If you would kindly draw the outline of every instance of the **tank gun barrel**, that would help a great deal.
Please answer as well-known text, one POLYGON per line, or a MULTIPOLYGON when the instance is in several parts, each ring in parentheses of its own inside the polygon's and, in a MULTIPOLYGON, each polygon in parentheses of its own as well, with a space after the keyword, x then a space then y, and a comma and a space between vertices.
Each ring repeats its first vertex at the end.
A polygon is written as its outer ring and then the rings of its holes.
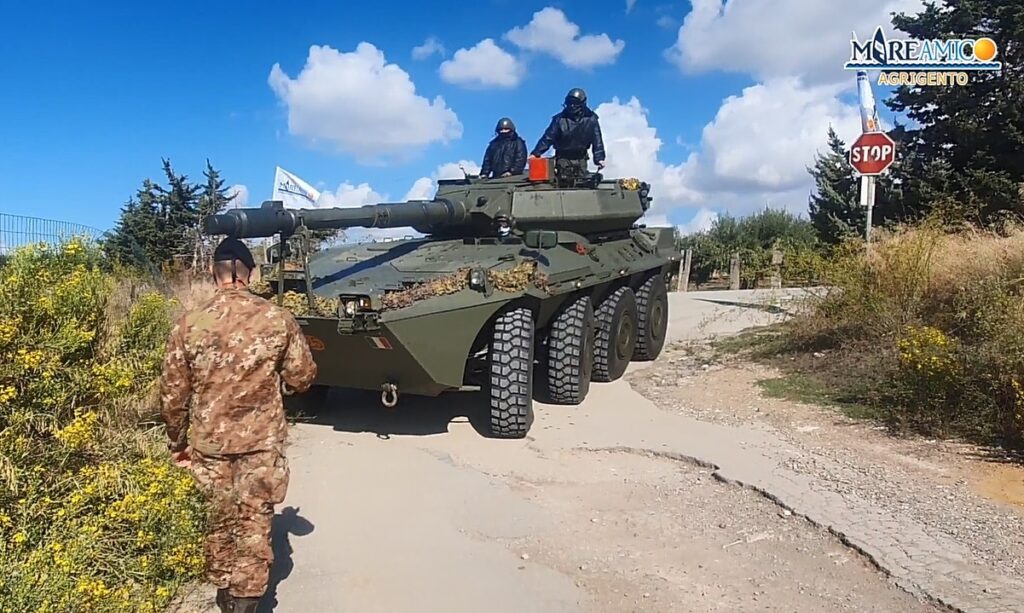
POLYGON ((281 233, 291 236, 301 225, 311 230, 330 229, 341 229, 355 227, 380 228, 411 227, 422 232, 429 232, 435 228, 461 224, 468 217, 463 203, 441 198, 430 201, 417 201, 397 203, 386 203, 347 208, 301 209, 285 208, 281 201, 265 201, 261 207, 233 209, 206 218, 204 222, 204 233, 212 235, 225 235, 236 238, 268 237, 281 233))

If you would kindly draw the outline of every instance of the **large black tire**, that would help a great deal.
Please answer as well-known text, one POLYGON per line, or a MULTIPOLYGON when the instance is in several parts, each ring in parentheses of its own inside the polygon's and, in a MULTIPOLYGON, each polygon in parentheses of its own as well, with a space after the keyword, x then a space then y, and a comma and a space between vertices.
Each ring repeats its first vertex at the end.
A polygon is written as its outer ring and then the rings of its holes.
POLYGON ((629 287, 621 287, 615 291, 602 302, 596 313, 597 324, 593 381, 608 382, 616 380, 622 376, 635 350, 637 333, 637 305, 634 291, 629 287))
POLYGON ((633 356, 633 360, 648 361, 656 359, 660 353, 665 343, 668 320, 668 300, 666 283, 663 275, 658 274, 648 279, 640 288, 637 293, 638 323, 637 345, 633 356))
POLYGON ((571 405, 580 404, 585 398, 589 390, 593 370, 595 339, 596 333, 593 307, 589 297, 585 296, 576 299, 552 322, 548 338, 547 357, 547 382, 548 400, 554 404, 571 405))
POLYGON ((491 435, 497 438, 524 438, 533 423, 533 397, 534 322, 532 312, 526 308, 517 308, 501 314, 495 322, 488 355, 489 371, 490 421, 491 435))

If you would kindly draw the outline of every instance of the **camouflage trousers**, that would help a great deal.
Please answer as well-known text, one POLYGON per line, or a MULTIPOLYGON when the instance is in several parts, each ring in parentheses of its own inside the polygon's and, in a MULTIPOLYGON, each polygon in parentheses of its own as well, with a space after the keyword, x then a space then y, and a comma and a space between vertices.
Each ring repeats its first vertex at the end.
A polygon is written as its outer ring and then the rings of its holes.
POLYGON ((232 595, 238 597, 259 597, 266 591, 273 557, 271 545, 271 528, 275 505, 283 501, 288 486, 290 473, 286 458, 281 452, 275 450, 229 455, 208 455, 192 451, 192 472, 208 503, 209 510, 205 551, 208 580, 219 588, 227 587, 232 595))

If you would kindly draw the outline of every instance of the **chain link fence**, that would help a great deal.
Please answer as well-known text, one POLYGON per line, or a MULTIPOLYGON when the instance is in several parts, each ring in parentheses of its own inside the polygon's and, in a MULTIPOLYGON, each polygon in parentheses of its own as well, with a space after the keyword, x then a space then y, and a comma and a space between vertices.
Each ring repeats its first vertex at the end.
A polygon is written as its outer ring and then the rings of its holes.
POLYGON ((0 213, 0 257, 5 257, 21 246, 41 242, 54 244, 74 236, 85 236, 93 240, 101 238, 104 232, 98 229, 86 225, 56 220, 0 213))

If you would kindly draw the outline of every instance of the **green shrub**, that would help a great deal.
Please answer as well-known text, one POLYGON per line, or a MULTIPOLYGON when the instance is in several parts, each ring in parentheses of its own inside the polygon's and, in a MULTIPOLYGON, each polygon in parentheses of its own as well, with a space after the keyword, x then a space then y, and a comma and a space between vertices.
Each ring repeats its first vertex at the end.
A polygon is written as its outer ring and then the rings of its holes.
POLYGON ((1001 235, 971 231, 950 233, 935 224, 927 223, 881 237, 868 254, 860 241, 842 245, 825 264, 826 283, 835 288, 787 327, 787 342, 793 348, 836 348, 834 362, 843 364, 851 384, 869 380, 877 385, 867 399, 895 426, 931 435, 965 437, 972 440, 1016 446, 1024 439, 1024 298, 1024 230, 1001 235))
POLYGON ((157 437, 140 427, 153 416, 154 387, 175 303, 140 283, 103 270, 100 250, 80 240, 71 240, 55 248, 39 245, 18 250, 0 270, 0 566, 0 611, 20 613, 30 611, 158 611, 165 607, 180 584, 198 577, 202 571, 203 507, 190 475, 169 463, 157 437))

